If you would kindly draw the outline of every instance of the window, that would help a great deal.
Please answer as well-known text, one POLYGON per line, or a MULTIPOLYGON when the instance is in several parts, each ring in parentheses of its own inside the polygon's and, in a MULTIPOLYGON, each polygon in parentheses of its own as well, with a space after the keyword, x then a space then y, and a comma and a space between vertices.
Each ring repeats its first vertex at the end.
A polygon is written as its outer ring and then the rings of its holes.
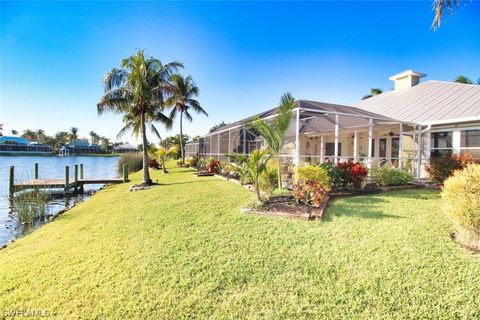
POLYGON ((379 157, 383 160, 385 159, 386 155, 386 138, 381 138, 379 141, 379 157))
POLYGON ((431 146, 430 144, 431 152, 431 156, 438 156, 445 153, 452 153, 453 149, 452 144, 453 132, 449 131, 450 132, 435 132, 431 133, 431 146))
MULTIPOLYGON (((336 154, 334 154, 335 150, 334 149, 335 143, 326 143, 326 156, 328 156, 332 157, 336 154)), ((341 143, 338 143, 338 156, 341 156, 341 143)))
POLYGON ((480 130, 464 130, 466 131, 461 131, 460 146, 461 150, 460 151, 463 155, 463 153, 467 153, 471 155, 474 159, 479 160, 480 160, 480 130))
POLYGON ((396 138, 392 138, 391 143, 391 157, 392 159, 396 159, 399 158, 399 143, 400 141, 398 137, 394 137, 396 138))

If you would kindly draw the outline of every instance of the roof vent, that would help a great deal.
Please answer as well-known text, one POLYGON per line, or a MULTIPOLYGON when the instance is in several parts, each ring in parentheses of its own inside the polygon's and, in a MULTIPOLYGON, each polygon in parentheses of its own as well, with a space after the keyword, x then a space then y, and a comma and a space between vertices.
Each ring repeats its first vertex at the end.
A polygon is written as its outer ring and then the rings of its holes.
POLYGON ((395 90, 405 89, 406 88, 410 88, 416 85, 420 82, 420 78, 424 77, 427 75, 426 74, 412 70, 407 70, 392 76, 388 79, 394 81, 395 85, 395 90))

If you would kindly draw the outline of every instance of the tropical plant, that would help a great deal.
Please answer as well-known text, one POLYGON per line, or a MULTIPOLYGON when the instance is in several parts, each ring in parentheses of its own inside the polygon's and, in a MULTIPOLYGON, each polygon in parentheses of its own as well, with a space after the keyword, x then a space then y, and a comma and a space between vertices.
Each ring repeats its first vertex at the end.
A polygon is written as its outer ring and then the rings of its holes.
POLYGON ((261 203, 260 184, 261 175, 265 171, 267 167, 267 163, 271 157, 270 149, 258 149, 247 155, 242 155, 234 154, 229 156, 233 159, 238 163, 242 165, 242 169, 245 171, 244 175, 247 176, 255 189, 258 203, 261 203))
POLYGON ((191 109, 196 112, 209 116, 206 112, 195 98, 199 95, 199 89, 193 80, 191 76, 184 77, 184 76, 177 74, 173 74, 170 78, 170 83, 167 84, 165 88, 170 97, 166 100, 166 104, 173 107, 170 113, 170 119, 173 120, 179 112, 180 124, 180 148, 182 165, 184 162, 185 156, 184 152, 183 131, 183 116, 190 122, 193 120, 189 111, 191 109))
POLYGON ((297 169, 297 175, 293 190, 293 195, 297 203, 302 203, 316 207, 320 207, 326 200, 331 189, 330 179, 327 172, 324 168, 309 165, 297 169))
POLYGON ((362 99, 363 100, 370 98, 376 95, 380 95, 379 94, 383 93, 383 90, 379 88, 373 88, 371 89, 370 90, 370 94, 363 96, 362 99))
POLYGON ((280 103, 277 109, 277 114, 273 121, 273 126, 270 126, 265 120, 257 119, 252 123, 252 128, 260 134, 266 140, 267 147, 276 159, 277 161, 277 170, 278 188, 282 188, 281 167, 280 154, 284 144, 284 138, 285 134, 288 129, 293 113, 293 109, 295 106, 295 100, 290 93, 286 93, 280 98, 280 103))
POLYGON ((342 171, 335 163, 331 162, 325 162, 321 164, 316 165, 324 169, 327 173, 330 179, 331 185, 333 189, 337 189, 345 186, 346 184, 342 176, 342 171))
POLYGON ((0 124, 0 136, 3 136, 3 131, 4 129, 3 128, 4 124, 0 124))
MULTIPOLYGON (((163 140, 159 132, 154 123, 157 122, 163 124, 167 129, 171 128, 172 124, 172 120, 165 115, 161 110, 148 110, 146 114, 145 113, 146 125, 150 130, 160 141, 160 144, 163 140)), ((140 118, 136 117, 131 114, 125 114, 123 117, 124 126, 117 134, 116 138, 119 139, 125 135, 130 130, 135 138, 141 138, 141 123, 140 118)))
POLYGON ((166 162, 170 154, 168 149, 167 151, 167 149, 163 147, 159 147, 156 152, 157 157, 161 164, 162 169, 164 174, 168 173, 168 172, 166 168, 166 162))
POLYGON ((169 80, 172 73, 183 65, 178 62, 173 62, 163 65, 160 60, 150 57, 146 57, 144 51, 140 50, 132 56, 122 60, 120 69, 114 68, 106 74, 104 80, 105 92, 97 106, 97 110, 100 115, 106 112, 120 113, 131 116, 134 122, 139 124, 143 149, 143 184, 153 184, 149 174, 148 165, 148 151, 147 147, 148 143, 146 132, 146 124, 154 120, 150 116, 155 114, 164 110, 164 89, 169 80))
POLYGON ((350 160, 338 163, 337 166, 340 170, 340 175, 347 185, 353 185, 353 187, 357 189, 361 187, 363 181, 368 173, 368 169, 364 165, 359 162, 354 162, 350 160))
POLYGON ((89 133, 90 139, 90 143, 93 144, 98 144, 100 140, 101 137, 95 132, 94 131, 90 131, 89 133))
MULTIPOLYGON (((185 145, 190 139, 189 135, 185 134, 182 135, 182 139, 181 139, 180 138, 180 134, 179 134, 172 136, 168 136, 161 140, 160 145, 167 149, 167 150, 173 146, 176 145, 179 147, 181 143, 179 142, 182 140, 183 140, 183 144, 185 145)), ((180 149, 179 152, 180 154, 180 149)))
POLYGON ((13 130, 12 128, 11 133, 13 136, 17 136, 18 135, 18 131, 14 129, 13 130))
POLYGON ((455 78, 454 82, 458 83, 467 84, 474 84, 474 82, 472 80, 465 76, 461 75, 460 75, 455 78))
POLYGON ((306 181, 315 181, 323 185, 325 188, 330 189, 331 185, 331 181, 329 176, 327 170, 321 167, 316 166, 312 165, 307 165, 297 169, 297 178, 296 176, 297 181, 301 180, 306 181))
POLYGON ((434 19, 432 24, 432 28, 433 30, 437 30, 440 26, 443 18, 446 14, 451 14, 455 8, 457 8, 460 4, 466 2, 463 0, 434 0, 433 3, 433 9, 435 13, 434 19))

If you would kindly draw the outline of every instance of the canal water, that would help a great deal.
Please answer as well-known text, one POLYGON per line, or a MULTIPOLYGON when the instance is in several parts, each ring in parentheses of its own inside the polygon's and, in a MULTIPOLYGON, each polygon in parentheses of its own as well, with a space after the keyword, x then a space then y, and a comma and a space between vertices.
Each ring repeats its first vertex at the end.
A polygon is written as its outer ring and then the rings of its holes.
MULTIPOLYGON (((39 163, 39 178, 49 178, 64 179, 65 170, 65 166, 70 166, 71 182, 73 178, 73 169, 74 165, 84 164, 84 179, 103 178, 116 178, 120 176, 117 170, 118 157, 76 156, 63 157, 55 156, 6 156, 0 155, 0 247, 7 243, 12 239, 21 235, 23 231, 15 215, 11 213, 9 205, 8 196, 9 170, 10 166, 14 166, 16 182, 26 181, 34 178, 34 164, 39 163)), ((88 198, 91 193, 101 188, 103 185, 85 185, 85 195, 73 197, 57 196, 49 203, 48 213, 54 216, 60 211, 73 205, 77 202, 88 198)))

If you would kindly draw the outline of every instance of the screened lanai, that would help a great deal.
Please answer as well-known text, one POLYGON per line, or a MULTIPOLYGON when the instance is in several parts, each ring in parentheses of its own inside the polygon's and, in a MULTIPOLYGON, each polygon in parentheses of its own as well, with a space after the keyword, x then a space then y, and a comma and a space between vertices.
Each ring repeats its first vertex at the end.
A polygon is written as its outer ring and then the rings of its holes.
MULTIPOLYGON (((417 151, 422 149, 422 134, 421 127, 413 123, 403 122, 358 108, 334 104, 303 100, 296 100, 292 120, 285 136, 285 141, 280 159, 286 172, 307 164, 330 162, 336 163, 347 160, 360 161, 370 168, 386 165, 405 169, 420 178, 422 162, 422 153, 417 151)), ((263 113, 230 124, 202 137, 198 141, 187 143, 186 148, 186 155, 204 158, 212 157, 222 161, 228 161, 228 155, 234 153, 247 154, 264 146, 264 140, 253 131, 250 125, 253 120, 260 118, 268 122, 273 120, 276 114, 276 107, 263 113)))

